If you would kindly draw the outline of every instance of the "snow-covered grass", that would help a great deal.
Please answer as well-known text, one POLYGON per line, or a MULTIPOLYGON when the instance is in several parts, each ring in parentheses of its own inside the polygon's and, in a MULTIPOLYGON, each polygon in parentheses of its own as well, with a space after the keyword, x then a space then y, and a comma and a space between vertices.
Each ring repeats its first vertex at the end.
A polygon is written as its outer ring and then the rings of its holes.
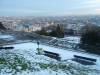
POLYGON ((78 36, 66 36, 68 37, 60 38, 55 38, 49 41, 48 44, 50 45, 59 47, 68 49, 69 48, 73 49, 71 48, 77 48, 78 49, 79 48, 78 45, 80 42, 80 37, 78 36))
POLYGON ((4 38, 4 39, 8 38, 12 38, 12 36, 10 35, 0 35, 0 38, 4 38))
POLYGON ((8 46, 12 46, 16 48, 12 50, 1 50, 0 53, 0 58, 4 58, 2 59, 0 59, 2 64, 0 64, 0 67, 3 67, 1 68, 0 69, 1 74, 0 75, 10 75, 14 74, 21 75, 41 75, 39 74, 43 75, 47 74, 48 75, 99 75, 100 71, 100 56, 90 54, 75 52, 69 50, 65 50, 51 47, 43 45, 41 45, 39 46, 45 50, 53 52, 60 54, 60 55, 62 59, 61 61, 57 61, 48 57, 47 57, 43 55, 38 55, 36 54, 37 50, 36 52, 37 44, 35 43, 30 42, 28 43, 16 44, 12 45, 8 45, 8 46), (75 54, 79 55, 93 58, 97 59, 96 65, 82 65, 78 63, 71 60, 69 59, 72 59, 75 54), (9 72, 10 70, 10 74, 9 72), (64 61, 65 60, 67 61, 64 61))
POLYGON ((41 56, 34 55, 38 57, 36 58, 33 57, 33 59, 34 60, 32 63, 30 59, 30 61, 25 59, 23 56, 24 54, 22 55, 14 53, 11 52, 13 51, 2 51, 0 57, 1 57, 0 60, 0 71, 1 75, 40 75, 38 74, 45 75, 43 74, 52 75, 67 75, 65 74, 70 75, 86 75, 91 73, 92 72, 96 74, 97 71, 99 74, 99 71, 95 69, 92 69, 88 67, 85 67, 79 64, 76 64, 72 62, 59 62, 52 60, 50 60, 50 59, 43 56, 42 55, 42 59, 41 56), (43 60, 44 62, 39 61, 38 62, 35 60, 34 59, 38 59, 43 60), (45 61, 47 61, 46 59, 48 59, 49 62, 47 64, 45 61))
POLYGON ((10 35, 1 35, 0 33, 0 39, 12 40, 14 39, 14 37, 10 35))
POLYGON ((80 43, 80 36, 69 36, 64 38, 60 39, 62 40, 67 41, 70 43, 76 43, 76 44, 80 43))

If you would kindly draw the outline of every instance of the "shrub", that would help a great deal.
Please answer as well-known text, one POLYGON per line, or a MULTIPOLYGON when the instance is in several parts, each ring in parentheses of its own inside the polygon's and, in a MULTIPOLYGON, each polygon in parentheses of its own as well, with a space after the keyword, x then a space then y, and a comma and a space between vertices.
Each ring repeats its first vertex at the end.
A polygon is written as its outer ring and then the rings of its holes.
POLYGON ((80 47, 85 49, 90 52, 95 53, 96 53, 100 54, 100 27, 98 26, 87 26, 83 29, 85 29, 82 34, 81 37, 81 46, 80 47))

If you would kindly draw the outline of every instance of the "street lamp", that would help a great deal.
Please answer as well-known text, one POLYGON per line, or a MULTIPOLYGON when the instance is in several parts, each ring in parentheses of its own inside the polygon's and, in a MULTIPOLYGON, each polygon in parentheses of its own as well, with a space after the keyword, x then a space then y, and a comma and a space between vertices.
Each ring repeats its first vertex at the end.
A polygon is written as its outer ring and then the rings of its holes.
POLYGON ((40 44, 38 40, 37 42, 38 48, 39 50, 39 44, 40 44))

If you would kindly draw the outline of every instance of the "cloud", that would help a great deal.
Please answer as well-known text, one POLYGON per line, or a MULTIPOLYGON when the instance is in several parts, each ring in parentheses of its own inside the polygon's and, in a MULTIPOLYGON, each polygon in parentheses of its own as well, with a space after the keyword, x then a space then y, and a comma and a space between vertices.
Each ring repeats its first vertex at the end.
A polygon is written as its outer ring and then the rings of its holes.
POLYGON ((100 2, 100 0, 89 0, 87 1, 86 2, 86 3, 91 4, 99 4, 100 2))
POLYGON ((86 4, 88 6, 100 6, 100 0, 88 0, 83 3, 86 4))
POLYGON ((95 8, 95 12, 98 14, 100 14, 100 8, 96 9, 95 8))

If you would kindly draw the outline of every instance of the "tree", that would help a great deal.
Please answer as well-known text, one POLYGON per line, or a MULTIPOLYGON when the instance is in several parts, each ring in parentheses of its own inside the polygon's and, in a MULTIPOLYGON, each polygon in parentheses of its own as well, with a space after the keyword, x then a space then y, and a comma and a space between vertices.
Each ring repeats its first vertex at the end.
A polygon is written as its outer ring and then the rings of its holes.
POLYGON ((48 34, 44 27, 39 31, 37 31, 35 32, 41 35, 46 35, 47 37, 48 34))
POLYGON ((57 37, 64 37, 64 28, 62 26, 58 25, 57 26, 56 30, 57 34, 57 37))
POLYGON ((86 27, 85 31, 82 33, 81 38, 81 43, 84 44, 95 45, 99 43, 100 43, 100 27, 98 26, 90 26, 86 27))
POLYGON ((6 29, 3 25, 1 21, 0 23, 0 30, 5 30, 6 29))
POLYGON ((87 27, 86 25, 86 29, 84 28, 85 29, 82 34, 81 37, 81 41, 80 48, 82 48, 87 51, 90 52, 98 54, 100 54, 100 27, 98 26, 89 26, 87 27))
POLYGON ((64 30, 63 26, 59 25, 57 25, 56 29, 51 32, 50 35, 55 37, 62 38, 64 37, 64 30))
POLYGON ((97 33, 99 32, 91 31, 89 32, 88 32, 84 34, 82 34, 82 36, 81 40, 83 44, 96 45, 98 43, 100 43, 100 35, 97 33))
POLYGON ((48 28, 44 28, 44 27, 39 31, 37 31, 35 32, 41 35, 50 36, 61 38, 65 37, 64 36, 64 30, 63 26, 59 25, 58 25, 56 26, 54 27, 56 28, 50 29, 50 32, 48 32, 49 29, 48 28))

